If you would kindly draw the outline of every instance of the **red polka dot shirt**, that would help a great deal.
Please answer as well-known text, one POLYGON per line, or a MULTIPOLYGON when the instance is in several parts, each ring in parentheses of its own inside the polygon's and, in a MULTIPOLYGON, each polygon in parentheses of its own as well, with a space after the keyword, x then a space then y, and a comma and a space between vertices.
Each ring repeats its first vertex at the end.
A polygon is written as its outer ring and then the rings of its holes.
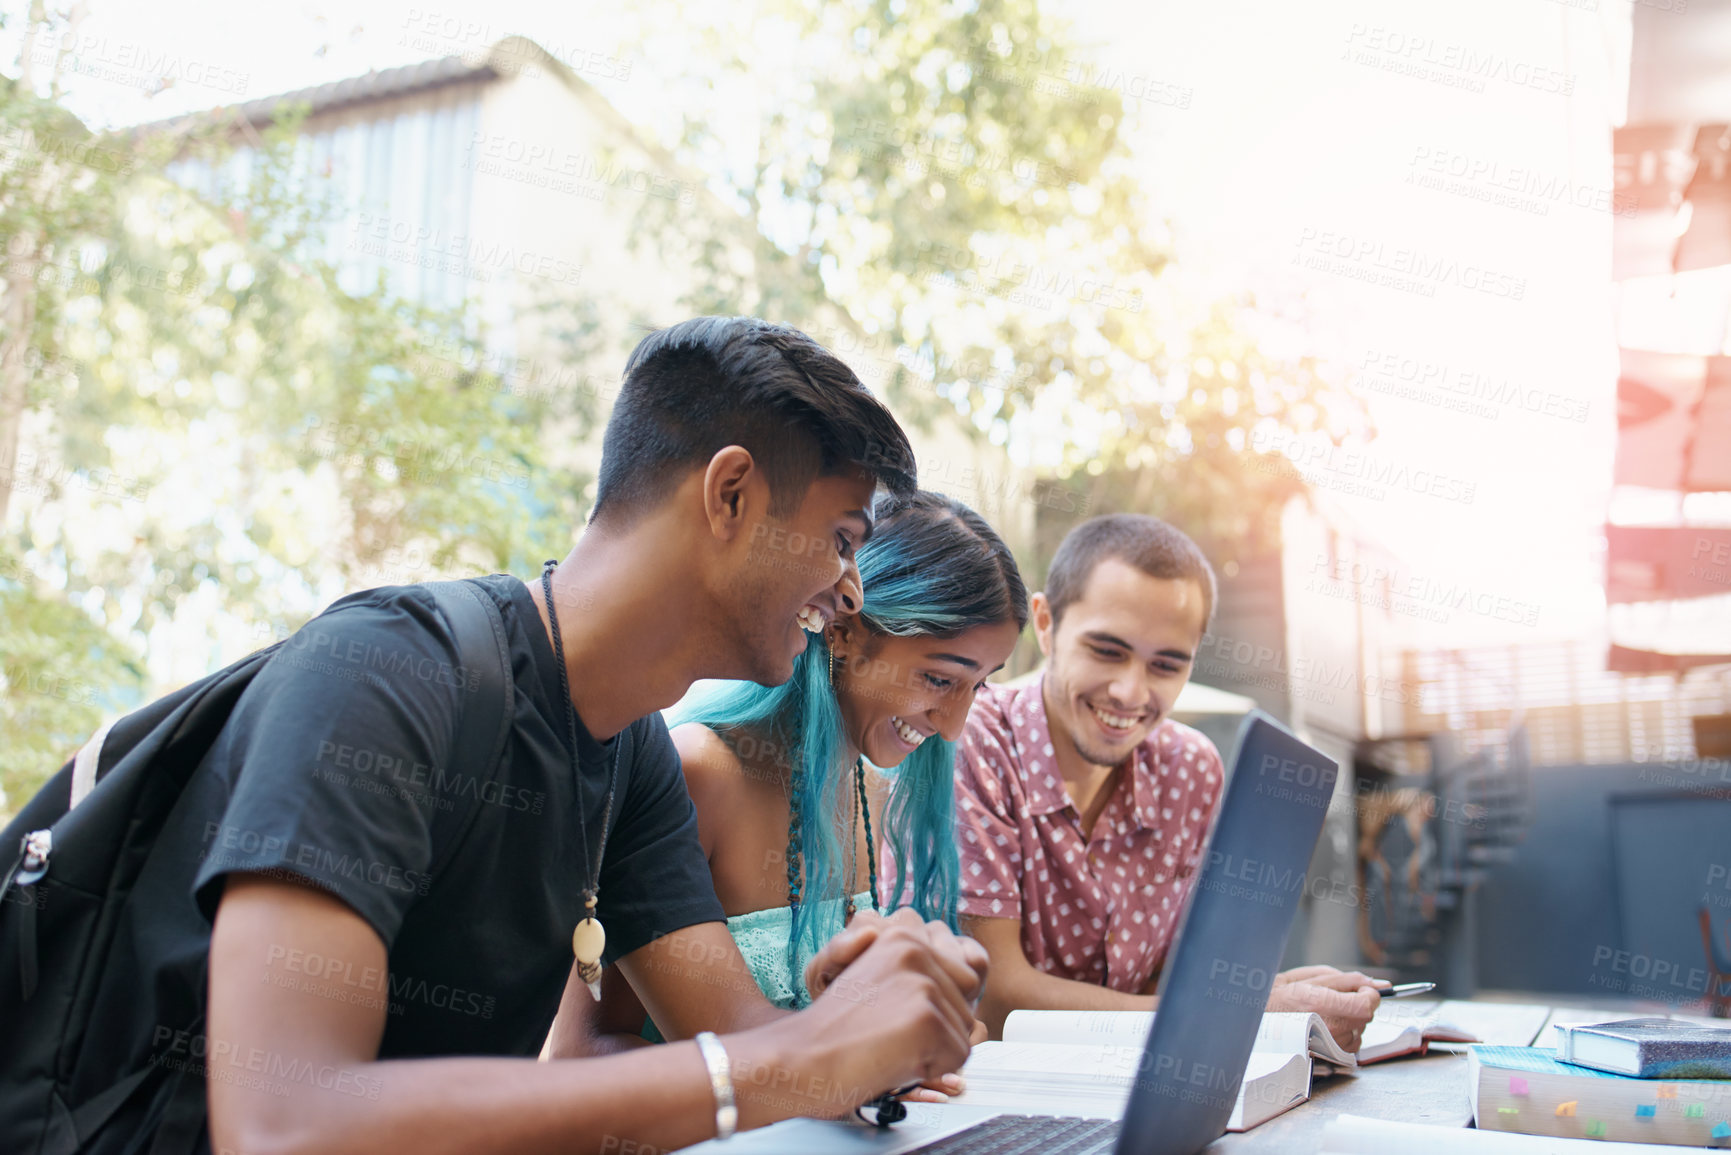
POLYGON ((1139 992, 1161 965, 1202 859, 1205 838, 1222 793, 1225 772, 1218 752, 1206 735, 1167 718, 1132 752, 1130 773, 1120 775, 1088 838, 1058 769, 1038 682, 1014 690, 988 686, 978 693, 956 755, 955 776, 960 856, 960 914, 1021 919, 1023 949, 1031 965, 1048 973, 1125 992, 1139 992))

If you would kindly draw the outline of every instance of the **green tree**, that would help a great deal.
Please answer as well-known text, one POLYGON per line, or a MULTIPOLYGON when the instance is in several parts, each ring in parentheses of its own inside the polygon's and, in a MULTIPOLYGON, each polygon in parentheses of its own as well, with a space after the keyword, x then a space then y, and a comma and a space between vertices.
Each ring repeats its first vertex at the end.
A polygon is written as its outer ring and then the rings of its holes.
MULTIPOLYGON (((205 669, 232 655, 235 628, 253 645, 296 627, 310 611, 349 589, 465 571, 529 568, 577 522, 584 477, 544 464, 536 434, 566 401, 515 396, 481 366, 484 335, 462 311, 441 313, 373 291, 346 294, 312 242, 331 210, 319 186, 293 166, 294 116, 253 142, 249 178, 206 200, 164 176, 168 162, 219 164, 231 141, 221 122, 168 133, 91 134, 58 105, 52 81, 24 73, 0 86, 0 237, 7 238, 0 357, 6 373, 0 420, 0 605, 0 788, 16 805, 108 714, 157 689, 144 679, 146 646, 181 609, 209 624, 205 669)), ((69 19, 36 5, 31 27, 57 33, 69 19)))
POLYGON ((1116 404, 1106 408, 1096 444, 1087 450, 1072 445, 1060 469, 1085 489, 1091 512, 1141 511, 1156 514, 1190 530, 1218 567, 1264 557, 1279 550, 1279 519, 1291 498, 1309 499, 1309 486, 1282 449, 1296 433, 1321 430, 1336 436, 1370 437, 1367 411, 1353 394, 1330 384, 1326 369, 1310 356, 1271 354, 1268 345, 1290 346, 1290 339, 1264 337, 1276 321, 1250 299, 1208 302, 1199 317, 1156 346, 1132 387, 1119 389, 1116 404))
POLYGON ((712 236, 686 241, 665 205, 645 205, 643 243, 678 247, 695 272, 694 307, 780 316, 825 331, 828 301, 898 360, 888 390, 899 411, 919 417, 951 403, 1001 445, 1018 416, 1077 430, 1045 473, 1089 492, 1077 511, 1132 507, 1170 516, 1204 537, 1255 552, 1265 549, 1284 501, 1303 485, 1243 436, 1259 421, 1293 432, 1345 433, 1360 422, 1355 408, 1309 361, 1266 353, 1254 338, 1258 309, 1249 299, 1167 308, 1183 290, 1169 259, 1166 224, 1132 177, 1126 127, 1132 116, 1189 99, 1172 85, 1099 66, 1080 53, 1053 6, 1034 0, 754 0, 718 5, 667 0, 641 9, 641 54, 678 111, 661 129, 682 161, 705 170, 758 228, 752 262, 743 268, 712 236))

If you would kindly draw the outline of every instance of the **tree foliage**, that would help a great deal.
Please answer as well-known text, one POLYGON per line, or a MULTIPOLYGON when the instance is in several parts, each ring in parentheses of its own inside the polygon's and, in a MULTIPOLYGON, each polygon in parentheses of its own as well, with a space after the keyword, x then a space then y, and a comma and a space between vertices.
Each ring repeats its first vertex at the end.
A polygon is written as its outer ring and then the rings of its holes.
MULTIPOLYGON (((336 217, 318 179, 294 164, 294 117, 243 141, 245 165, 226 162, 241 130, 225 123, 92 135, 59 105, 52 66, 45 77, 0 80, 0 231, 6 268, 0 307, 0 504, 0 772, 0 787, 20 798, 101 718, 148 692, 162 648, 198 621, 209 646, 180 665, 202 671, 286 630, 345 590, 487 568, 524 570, 573 528, 586 478, 550 464, 603 417, 584 395, 514 394, 489 373, 474 309, 438 312, 374 289, 347 294, 316 242, 336 217), (204 197, 172 178, 190 165, 238 175, 204 197)), ((1282 504, 1302 483, 1250 436, 1258 426, 1334 431, 1355 418, 1313 366, 1262 339, 1265 313, 1247 300, 1197 307, 1172 264, 1166 225, 1137 182, 1128 140, 1137 117, 1156 109, 1147 80, 1095 67, 1076 51, 1055 8, 1038 0, 652 0, 634 8, 645 76, 667 119, 642 126, 732 203, 735 221, 698 220, 683 202, 644 197, 634 237, 688 277, 693 312, 746 312, 802 325, 826 340, 846 332, 880 350, 891 402, 917 423, 954 407, 986 438, 1030 454, 1043 476, 1090 488, 1086 512, 1128 507, 1166 515, 1226 553, 1266 549, 1282 504)), ((603 299, 554 302, 570 361, 587 361, 603 299)), ((31 19, 54 35, 67 20, 37 6, 31 19)))
MULTIPOLYGON (((683 160, 704 169, 759 226, 752 280, 712 245, 690 245, 694 303, 708 309, 764 313, 822 326, 824 303, 834 301, 899 362, 889 389, 900 410, 917 414, 952 403, 1000 445, 1014 437, 1019 417, 1030 440, 1052 442, 1040 468, 1048 477, 1087 477, 1092 509, 1131 508, 1162 514, 1232 551, 1259 552, 1274 539, 1280 506, 1302 485, 1246 436, 1261 421, 1292 432, 1345 433, 1363 417, 1304 357, 1272 355, 1254 339, 1259 309, 1247 298, 1196 309, 1171 263, 1166 225, 1133 176, 1127 140, 1134 119, 1183 98, 1155 80, 1099 66, 1077 51, 1054 6, 1034 0, 766 0, 699 7, 668 1, 643 9, 643 54, 680 111, 662 128, 683 160)), ((678 243, 671 215, 651 204, 641 234, 649 244, 678 243)))
POLYGON ((0 414, 0 427, 20 436, 0 472, 12 508, 0 528, 1 653, 0 785, 16 805, 101 718, 149 690, 146 656, 187 635, 167 628, 179 613, 203 624, 209 647, 179 664, 201 672, 294 627, 337 595, 353 588, 495 569, 527 569, 577 524, 582 478, 544 464, 537 432, 552 415, 553 398, 515 396, 490 373, 449 368, 483 364, 481 334, 462 312, 440 313, 376 290, 346 294, 312 242, 331 207, 293 164, 294 117, 252 142, 239 178, 210 200, 167 178, 168 164, 222 167, 232 146, 229 126, 93 136, 52 101, 14 81, 0 88, 0 235, 7 237, 3 364, 22 368, 16 405, 0 414))

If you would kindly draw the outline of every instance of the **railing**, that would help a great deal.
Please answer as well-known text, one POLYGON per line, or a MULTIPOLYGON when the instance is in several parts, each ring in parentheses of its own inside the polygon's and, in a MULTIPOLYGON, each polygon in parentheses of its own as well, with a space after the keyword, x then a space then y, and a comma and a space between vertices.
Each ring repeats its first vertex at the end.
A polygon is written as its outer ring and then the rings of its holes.
POLYGON ((1463 753, 1451 734, 1411 735, 1362 743, 1354 756, 1358 780, 1358 881, 1363 901, 1359 913, 1359 946, 1367 961, 1411 975, 1426 971, 1441 975, 1441 956, 1457 946, 1448 933, 1468 894, 1481 883, 1494 865, 1509 861, 1531 822, 1530 751, 1526 731, 1518 722, 1493 745, 1481 741, 1479 748, 1463 753))
POLYGON ((1385 678, 1405 691, 1385 704, 1384 733, 1419 734, 1449 732, 1465 754, 1500 745, 1517 715, 1525 723, 1533 765, 1558 765, 1672 761, 1697 757, 1693 719, 1698 716, 1731 714, 1731 667, 1704 669, 1685 675, 1619 675, 1604 670, 1605 645, 1600 640, 1462 650, 1402 651, 1385 664, 1385 678))

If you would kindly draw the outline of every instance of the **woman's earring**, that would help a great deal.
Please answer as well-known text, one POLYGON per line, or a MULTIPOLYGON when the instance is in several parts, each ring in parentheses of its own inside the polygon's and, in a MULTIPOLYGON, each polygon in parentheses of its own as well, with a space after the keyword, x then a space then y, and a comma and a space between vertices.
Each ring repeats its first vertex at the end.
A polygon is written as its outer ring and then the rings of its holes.
POLYGON ((833 688, 834 682, 834 667, 835 657, 833 645, 826 645, 828 656, 828 674, 830 683, 833 688))

